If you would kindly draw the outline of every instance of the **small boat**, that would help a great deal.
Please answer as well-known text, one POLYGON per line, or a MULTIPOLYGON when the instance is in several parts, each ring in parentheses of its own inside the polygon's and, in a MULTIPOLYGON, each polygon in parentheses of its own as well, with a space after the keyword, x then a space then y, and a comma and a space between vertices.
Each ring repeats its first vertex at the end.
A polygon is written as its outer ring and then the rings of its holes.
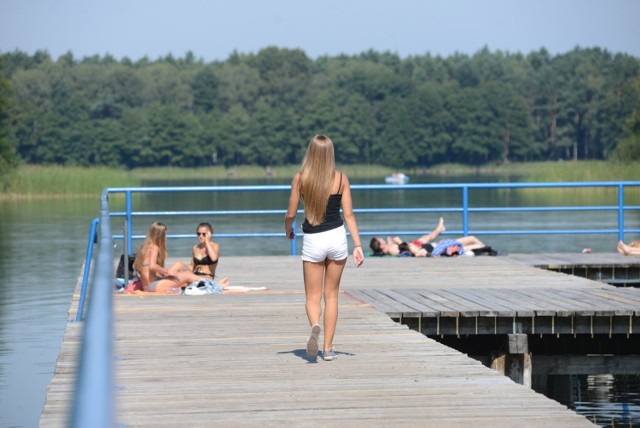
POLYGON ((405 184, 409 182, 409 176, 408 176, 403 173, 392 173, 392 174, 386 177, 385 178, 385 182, 389 184, 405 184))

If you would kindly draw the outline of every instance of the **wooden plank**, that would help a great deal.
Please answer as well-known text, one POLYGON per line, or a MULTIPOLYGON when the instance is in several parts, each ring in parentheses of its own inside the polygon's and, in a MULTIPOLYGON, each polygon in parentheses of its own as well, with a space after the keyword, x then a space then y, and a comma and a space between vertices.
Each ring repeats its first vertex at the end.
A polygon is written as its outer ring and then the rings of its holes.
POLYGON ((442 305, 443 309, 441 313, 443 317, 453 317, 461 315, 469 317, 475 317, 480 315, 481 311, 479 308, 486 309, 472 302, 467 301, 452 294, 445 290, 440 289, 427 291, 419 289, 406 290, 410 293, 409 295, 435 302, 442 305))
POLYGON ((457 311, 456 309, 444 304, 440 301, 436 301, 433 299, 425 297, 419 294, 413 289, 404 289, 400 290, 394 290, 402 293, 406 298, 414 300, 427 307, 431 308, 430 312, 423 312, 423 318, 438 317, 453 317, 457 316, 457 311), (427 313, 431 316, 426 316, 427 313))
POLYGON ((411 297, 404 294, 405 290, 397 290, 383 289, 379 291, 390 297, 402 303, 407 306, 409 306, 420 312, 422 317, 435 317, 440 316, 440 309, 437 308, 438 304, 432 304, 428 306, 422 303, 411 297))
POLYGON ((525 299, 523 295, 518 294, 518 290, 510 290, 506 289, 503 290, 489 289, 483 291, 483 293, 490 298, 494 299, 504 305, 515 311, 518 317, 531 317, 535 315, 535 311, 532 307, 527 305, 528 299, 525 299))
POLYGON ((618 308, 623 312, 627 312, 620 307, 619 308, 618 302, 604 298, 593 293, 594 290, 562 290, 559 294, 569 297, 573 299, 574 304, 581 304, 590 309, 586 311, 576 311, 577 315, 615 316, 618 308))
POLYGON ((513 317, 517 315, 516 311, 501 303, 497 300, 490 297, 482 292, 484 290, 472 289, 451 289, 451 292, 468 300, 473 300, 493 309, 493 316, 502 317, 513 317))
POLYGON ((418 318, 422 316, 420 311, 418 311, 411 307, 407 306, 387 295, 380 290, 370 289, 359 290, 362 296, 367 296, 371 299, 368 302, 374 307, 379 310, 394 318, 409 317, 414 318, 418 318))
POLYGON ((446 302, 448 307, 450 303, 459 309, 457 309, 461 316, 466 317, 490 316, 491 311, 486 307, 474 302, 468 300, 454 294, 447 290, 437 289, 439 290, 423 290, 417 289, 412 291, 419 295, 431 300, 446 302))
POLYGON ((555 316, 564 317, 575 316, 576 307, 568 299, 559 299, 558 297, 557 290, 552 288, 537 288, 535 289, 530 289, 522 290, 522 293, 528 295, 533 299, 537 300, 536 316, 555 316))

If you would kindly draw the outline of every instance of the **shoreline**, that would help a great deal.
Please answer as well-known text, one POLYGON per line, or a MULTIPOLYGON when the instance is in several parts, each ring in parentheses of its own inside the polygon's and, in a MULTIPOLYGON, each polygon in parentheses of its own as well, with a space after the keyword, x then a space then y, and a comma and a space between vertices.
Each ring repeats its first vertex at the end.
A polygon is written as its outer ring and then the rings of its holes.
MULTIPOLYGON (((30 165, 22 165, 0 181, 0 200, 80 199, 98 197, 105 187, 135 187, 142 186, 144 181, 219 180, 240 180, 290 179, 298 169, 299 165, 287 165, 274 167, 242 166, 227 168, 220 166, 197 168, 186 168, 164 167, 127 170, 103 167, 73 167, 30 165)), ((381 179, 395 171, 400 171, 410 176, 433 177, 489 176, 493 178, 531 182, 623 181, 637 179, 637 172, 640 168, 640 162, 623 164, 607 161, 584 161, 568 162, 553 162, 512 163, 476 166, 453 164, 446 164, 430 167, 395 169, 390 167, 373 165, 338 165, 337 168, 353 178, 381 179)))

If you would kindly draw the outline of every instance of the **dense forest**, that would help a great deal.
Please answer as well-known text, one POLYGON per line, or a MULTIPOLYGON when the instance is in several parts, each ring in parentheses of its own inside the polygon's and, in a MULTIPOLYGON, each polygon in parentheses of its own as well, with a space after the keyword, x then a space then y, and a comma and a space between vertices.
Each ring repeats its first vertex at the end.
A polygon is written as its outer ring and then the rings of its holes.
POLYGON ((251 54, 234 53, 225 61, 206 63, 189 53, 183 58, 168 56, 152 61, 145 57, 136 61, 96 56, 76 59, 71 52, 54 60, 43 50, 30 55, 18 51, 0 54, 0 170, 17 162, 87 166, 102 165, 128 168, 153 166, 264 165, 299 164, 310 136, 319 132, 328 134, 337 146, 337 161, 344 164, 373 164, 394 167, 425 167, 445 163, 479 164, 534 160, 640 158, 640 59, 596 48, 580 49, 553 56, 544 49, 527 54, 492 52, 485 48, 472 55, 398 57, 395 53, 369 51, 358 55, 310 58, 302 50, 268 47, 251 54))

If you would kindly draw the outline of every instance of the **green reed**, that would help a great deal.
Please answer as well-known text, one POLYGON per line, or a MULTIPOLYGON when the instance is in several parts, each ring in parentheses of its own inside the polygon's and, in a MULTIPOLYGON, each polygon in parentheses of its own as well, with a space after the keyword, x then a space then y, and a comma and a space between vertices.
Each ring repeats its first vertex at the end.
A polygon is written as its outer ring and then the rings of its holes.
POLYGON ((90 168, 76 167, 23 165, 3 179, 1 197, 7 199, 34 198, 81 197, 94 197, 100 194, 105 187, 116 187, 135 186, 139 185, 139 180, 131 176, 129 172, 122 170, 104 167, 94 167, 90 168))
POLYGON ((522 164, 514 165, 514 167, 521 170, 523 174, 524 181, 537 182, 573 182, 596 181, 628 181, 640 179, 640 163, 638 162, 625 164, 607 161, 580 161, 578 162, 567 161, 563 162, 544 162, 532 164, 522 164))

